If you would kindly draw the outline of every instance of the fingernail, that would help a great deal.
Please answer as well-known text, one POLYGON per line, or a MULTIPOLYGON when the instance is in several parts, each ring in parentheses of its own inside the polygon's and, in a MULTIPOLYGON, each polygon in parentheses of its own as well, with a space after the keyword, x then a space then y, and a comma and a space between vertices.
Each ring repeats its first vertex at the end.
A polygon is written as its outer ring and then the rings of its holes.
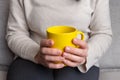
POLYGON ((77 42, 79 40, 76 38, 75 37, 74 42, 77 42))
POLYGON ((63 53, 63 56, 66 56, 66 53, 63 53))
POLYGON ((67 61, 68 60, 64 60, 65 64, 67 61))
POLYGON ((48 44, 51 45, 51 40, 49 40, 48 44))
POLYGON ((66 51, 69 51, 70 49, 70 47, 66 47, 66 51))
POLYGON ((62 54, 62 51, 58 50, 58 54, 62 54))

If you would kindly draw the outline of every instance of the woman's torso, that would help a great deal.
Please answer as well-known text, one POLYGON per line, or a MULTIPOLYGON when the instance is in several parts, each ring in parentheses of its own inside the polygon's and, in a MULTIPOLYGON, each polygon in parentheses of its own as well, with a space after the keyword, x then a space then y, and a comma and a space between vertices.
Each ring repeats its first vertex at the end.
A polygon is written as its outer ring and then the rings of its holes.
POLYGON ((80 1, 72 0, 21 0, 22 4, 24 5, 25 15, 27 22, 29 28, 31 33, 31 38, 37 42, 38 44, 41 37, 42 38, 46 38, 46 28, 50 26, 57 25, 65 25, 72 26, 86 33, 86 40, 88 37, 87 33, 90 32, 89 27, 91 19, 91 16, 94 10, 95 6, 95 0, 78 0, 80 1))

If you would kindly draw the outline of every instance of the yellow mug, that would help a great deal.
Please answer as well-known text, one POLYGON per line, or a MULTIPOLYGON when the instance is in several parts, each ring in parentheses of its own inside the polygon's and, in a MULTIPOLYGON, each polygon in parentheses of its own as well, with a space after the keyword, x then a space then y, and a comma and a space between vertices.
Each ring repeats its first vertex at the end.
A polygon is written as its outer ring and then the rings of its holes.
POLYGON ((78 47, 72 43, 72 40, 75 38, 80 34, 81 36, 81 40, 84 40, 84 33, 75 29, 74 27, 68 26, 61 26, 57 25, 59 26, 54 26, 48 27, 47 32, 47 37, 48 39, 52 39, 54 41, 54 45, 51 47, 56 48, 62 50, 64 53, 64 48, 67 46, 78 47))

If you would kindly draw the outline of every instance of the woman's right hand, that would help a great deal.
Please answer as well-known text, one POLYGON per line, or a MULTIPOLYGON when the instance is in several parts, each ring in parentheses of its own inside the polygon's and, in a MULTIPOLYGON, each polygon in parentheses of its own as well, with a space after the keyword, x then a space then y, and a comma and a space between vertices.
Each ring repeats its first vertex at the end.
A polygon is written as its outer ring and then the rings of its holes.
POLYGON ((61 56, 60 56, 62 53, 62 51, 55 48, 51 48, 52 45, 53 47, 54 41, 53 40, 47 39, 42 39, 40 43, 40 50, 35 57, 35 61, 36 60, 38 64, 42 64, 44 66, 49 68, 56 69, 63 68, 65 66, 64 63, 62 63, 64 60, 65 59, 61 56), (54 63, 56 62, 61 62, 59 63, 54 63))

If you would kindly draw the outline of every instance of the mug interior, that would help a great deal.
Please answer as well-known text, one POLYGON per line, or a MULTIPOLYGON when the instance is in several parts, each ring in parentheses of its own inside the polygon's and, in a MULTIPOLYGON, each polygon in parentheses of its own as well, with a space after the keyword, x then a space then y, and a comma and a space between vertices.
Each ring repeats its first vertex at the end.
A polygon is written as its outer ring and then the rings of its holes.
POLYGON ((70 33, 75 31, 77 30, 73 27, 67 26, 52 26, 54 27, 49 27, 47 30, 47 32, 54 33, 70 33))

